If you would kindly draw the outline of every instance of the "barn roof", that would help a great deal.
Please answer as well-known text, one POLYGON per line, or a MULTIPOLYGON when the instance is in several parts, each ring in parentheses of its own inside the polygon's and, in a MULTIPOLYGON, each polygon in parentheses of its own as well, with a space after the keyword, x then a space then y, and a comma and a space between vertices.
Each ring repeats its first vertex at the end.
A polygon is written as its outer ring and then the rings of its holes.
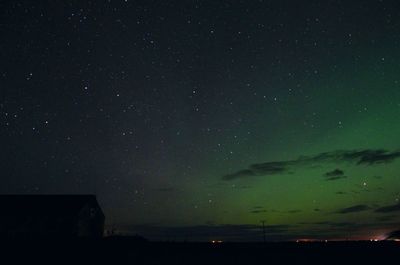
POLYGON ((88 204, 92 207, 98 207, 100 208, 95 195, 0 195, 0 210, 3 216, 11 215, 13 216, 24 215, 28 215, 32 216, 39 215, 41 216, 46 215, 71 216, 78 214, 81 209, 88 204))

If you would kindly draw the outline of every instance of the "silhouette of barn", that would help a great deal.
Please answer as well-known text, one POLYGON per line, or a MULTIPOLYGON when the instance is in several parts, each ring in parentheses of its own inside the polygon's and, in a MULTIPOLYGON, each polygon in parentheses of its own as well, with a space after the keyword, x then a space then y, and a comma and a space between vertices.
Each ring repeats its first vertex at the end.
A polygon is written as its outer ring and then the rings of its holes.
POLYGON ((0 237, 13 238, 41 238, 45 237, 60 238, 93 237, 102 237, 103 233, 105 217, 94 195, 0 195, 0 237))

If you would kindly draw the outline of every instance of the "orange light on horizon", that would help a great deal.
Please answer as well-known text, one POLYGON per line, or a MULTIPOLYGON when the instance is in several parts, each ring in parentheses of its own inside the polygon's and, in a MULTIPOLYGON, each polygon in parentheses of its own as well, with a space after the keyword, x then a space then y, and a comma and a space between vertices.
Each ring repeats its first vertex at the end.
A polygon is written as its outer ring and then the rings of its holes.
POLYGON ((304 239, 297 239, 296 242, 299 243, 303 243, 316 242, 321 241, 323 240, 312 239, 306 238, 302 238, 304 239))

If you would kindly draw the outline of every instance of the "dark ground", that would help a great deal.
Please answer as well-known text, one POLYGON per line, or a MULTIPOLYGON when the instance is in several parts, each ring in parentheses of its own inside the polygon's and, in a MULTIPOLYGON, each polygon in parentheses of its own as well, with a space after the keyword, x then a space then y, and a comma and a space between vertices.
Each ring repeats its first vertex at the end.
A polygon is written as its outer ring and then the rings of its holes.
POLYGON ((5 243, 0 252, 3 258, 9 258, 13 260, 40 264, 47 263, 57 264, 64 262, 71 264, 93 264, 97 263, 118 264, 351 264, 383 264, 387 263, 396 264, 400 256, 400 242, 345 242, 311 243, 226 243, 219 244, 203 243, 166 243, 146 242, 138 243, 128 238, 116 238, 94 241, 90 240, 70 241, 57 241, 49 240, 35 241, 27 240, 2 242, 5 243))

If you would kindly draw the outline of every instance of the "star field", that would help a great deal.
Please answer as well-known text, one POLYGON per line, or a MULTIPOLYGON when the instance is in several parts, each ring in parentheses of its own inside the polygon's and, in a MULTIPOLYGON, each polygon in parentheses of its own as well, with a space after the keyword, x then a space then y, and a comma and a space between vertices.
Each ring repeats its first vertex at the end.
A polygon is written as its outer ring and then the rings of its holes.
POLYGON ((235 240, 263 240, 258 231, 261 219, 266 221, 269 240, 280 240, 311 237, 334 239, 378 237, 397 228, 399 219, 400 118, 400 7, 397 1, 289 1, 112 1, 55 2, 5 1, 0 4, 0 99, 1 193, 35 194, 50 193, 96 193, 105 213, 107 225, 116 227, 120 233, 138 233, 153 239, 177 239, 208 240, 214 236, 235 240))

